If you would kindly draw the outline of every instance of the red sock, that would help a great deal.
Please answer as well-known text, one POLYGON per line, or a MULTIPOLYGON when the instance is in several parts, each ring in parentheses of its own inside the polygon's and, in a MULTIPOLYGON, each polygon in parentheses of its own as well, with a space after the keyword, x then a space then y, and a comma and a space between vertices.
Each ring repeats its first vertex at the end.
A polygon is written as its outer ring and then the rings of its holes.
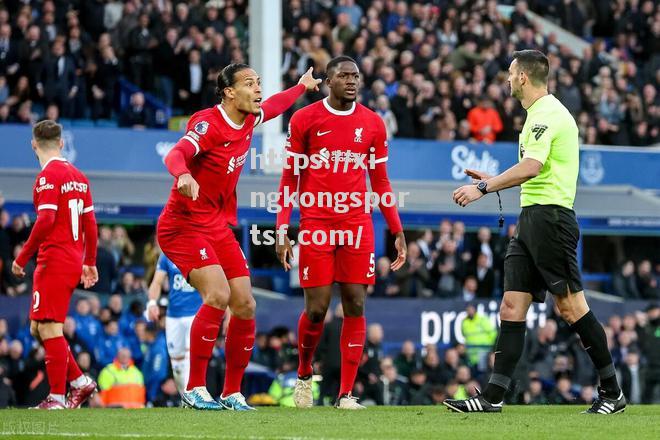
POLYGON ((78 365, 73 354, 69 345, 67 343, 68 354, 67 377, 67 382, 71 382, 79 378, 83 374, 78 365))
POLYGON ((206 376, 208 364, 219 333, 222 320, 224 316, 225 311, 203 303, 193 320, 190 332, 190 369, 187 390, 206 385, 206 376))
POLYGON ((341 365, 341 381, 339 395, 351 393, 353 388, 358 369, 363 352, 366 335, 366 320, 364 316, 358 317, 344 317, 340 339, 341 365))
POLYGON ((45 357, 46 369, 51 394, 66 395, 66 386, 68 355, 68 344, 63 336, 56 337, 44 340, 43 343, 46 353, 45 357))
POLYGON ((240 392, 243 375, 251 357, 253 351, 255 336, 255 319, 242 319, 232 316, 229 322, 225 343, 226 368, 224 386, 222 396, 225 397, 235 393, 240 392))
POLYGON ((306 313, 303 311, 299 319, 298 326, 298 341, 299 357, 298 376, 303 377, 310 376, 313 372, 312 362, 315 351, 322 335, 324 322, 314 323, 310 321, 306 313))

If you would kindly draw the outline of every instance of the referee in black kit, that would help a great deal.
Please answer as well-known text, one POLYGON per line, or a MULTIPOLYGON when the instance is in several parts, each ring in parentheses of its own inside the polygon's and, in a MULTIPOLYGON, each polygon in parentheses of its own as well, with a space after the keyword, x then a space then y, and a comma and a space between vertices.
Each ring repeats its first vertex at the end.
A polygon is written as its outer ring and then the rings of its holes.
POLYGON ((603 328, 587 305, 582 286, 576 251, 579 235, 579 229, 573 209, 579 166, 579 150, 578 129, 572 114, 547 89, 549 66, 547 56, 536 50, 514 51, 508 79, 512 96, 518 99, 528 113, 519 141, 519 163, 499 175, 493 177, 468 169, 465 173, 475 179, 477 183, 458 188, 453 195, 454 202, 464 207, 489 193, 521 185, 521 211, 515 235, 510 242, 505 256, 504 273, 504 296, 500 308, 501 326, 494 353, 495 357, 494 370, 484 391, 466 400, 447 399, 443 402, 449 409, 458 412, 501 412, 504 395, 510 384, 512 375, 522 353, 525 339, 527 311, 532 301, 544 303, 547 289, 553 294, 555 303, 562 317, 579 336, 598 372, 600 379, 598 395, 593 404, 585 413, 598 414, 614 414, 624 412, 626 401, 616 379, 614 367, 603 328))

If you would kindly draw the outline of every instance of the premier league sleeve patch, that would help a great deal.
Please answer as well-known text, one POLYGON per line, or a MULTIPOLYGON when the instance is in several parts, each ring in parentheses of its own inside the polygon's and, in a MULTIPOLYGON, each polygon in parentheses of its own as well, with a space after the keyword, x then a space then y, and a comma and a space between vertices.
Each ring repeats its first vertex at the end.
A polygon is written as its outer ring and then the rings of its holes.
POLYGON ((197 123, 194 127, 194 129, 198 134, 203 135, 207 132, 209 125, 209 123, 205 121, 202 121, 197 123))

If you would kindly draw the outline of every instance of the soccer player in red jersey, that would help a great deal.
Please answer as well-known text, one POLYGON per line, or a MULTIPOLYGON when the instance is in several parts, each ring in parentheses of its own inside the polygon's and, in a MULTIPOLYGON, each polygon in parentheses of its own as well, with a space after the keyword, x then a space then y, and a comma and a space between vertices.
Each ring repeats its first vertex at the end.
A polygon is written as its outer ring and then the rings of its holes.
POLYGON ((45 361, 50 390, 49 396, 35 408, 52 409, 77 408, 96 390, 96 383, 81 372, 63 334, 63 326, 73 291, 80 282, 86 289, 97 283, 98 275, 95 265, 97 245, 97 228, 89 183, 87 177, 61 156, 62 141, 60 125, 50 119, 34 124, 32 146, 43 169, 37 176, 33 191, 33 198, 37 218, 31 233, 22 250, 12 265, 12 272, 19 277, 25 276, 24 267, 38 249, 37 266, 34 273, 33 292, 30 315, 32 335, 43 344, 46 352, 45 361), (69 397, 65 399, 67 380, 70 385, 69 397))
MULTIPOLYGON (((328 62, 326 83, 330 91, 329 96, 296 112, 291 119, 286 150, 288 155, 280 186, 280 209, 277 219, 278 240, 276 246, 278 257, 286 270, 292 268, 287 261, 292 254, 290 242, 284 231, 288 227, 292 206, 283 200, 299 188, 298 197, 301 207, 299 272, 305 298, 305 311, 301 314, 298 325, 299 366, 294 398, 297 407, 309 407, 313 405, 311 382, 313 356, 322 334, 324 318, 331 300, 333 281, 340 284, 344 317, 340 339, 341 365, 340 391, 335 407, 343 409, 364 409, 351 394, 364 346, 366 327, 364 308, 367 286, 375 283, 374 235, 370 209, 365 209, 367 188, 366 181, 367 168, 373 192, 382 200, 384 194, 394 197, 386 171, 387 141, 384 123, 376 113, 356 102, 360 82, 360 73, 354 60, 342 55, 328 62), (334 201, 351 201, 350 207, 320 203, 322 193, 330 193, 334 201), (332 242, 330 235, 338 233, 352 233, 353 243, 332 242), (319 204, 303 204, 303 196, 311 194, 319 204), (326 239, 324 244, 309 238, 313 232, 326 239), (301 170, 300 164, 311 164, 301 170)), ((388 207, 381 203, 380 208, 392 234, 396 235, 395 245, 398 255, 390 267, 397 271, 405 262, 407 250, 402 227, 396 206, 390 202, 388 207)))
POLYGON ((175 178, 169 199, 158 221, 157 236, 161 249, 202 297, 203 303, 194 318, 190 332, 190 371, 186 391, 182 396, 183 404, 196 409, 215 410, 251 410, 240 391, 242 376, 252 354, 255 329, 255 302, 252 295, 247 262, 229 226, 237 224, 236 186, 243 166, 247 158, 254 127, 283 113, 306 91, 318 90, 319 80, 313 78, 311 69, 303 75, 297 85, 261 102, 260 80, 256 72, 245 64, 230 64, 218 75, 216 93, 222 102, 213 107, 199 111, 191 117, 185 134, 165 158, 167 169, 175 178), (218 403, 213 399, 206 388, 206 372, 227 306, 231 308, 232 315, 228 325, 225 347, 226 369, 223 392, 218 403))

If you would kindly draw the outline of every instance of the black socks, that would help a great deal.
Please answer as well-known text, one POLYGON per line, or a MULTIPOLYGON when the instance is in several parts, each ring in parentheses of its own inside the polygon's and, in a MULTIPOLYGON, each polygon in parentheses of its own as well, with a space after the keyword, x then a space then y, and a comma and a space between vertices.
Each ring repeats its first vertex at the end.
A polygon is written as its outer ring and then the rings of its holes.
POLYGON ((503 397, 509 386, 511 381, 511 377, 522 354, 524 347, 526 328, 526 322, 506 321, 501 321, 501 326, 495 347, 495 359, 493 372, 484 391, 483 396, 488 402, 497 404, 503 401, 503 397))

